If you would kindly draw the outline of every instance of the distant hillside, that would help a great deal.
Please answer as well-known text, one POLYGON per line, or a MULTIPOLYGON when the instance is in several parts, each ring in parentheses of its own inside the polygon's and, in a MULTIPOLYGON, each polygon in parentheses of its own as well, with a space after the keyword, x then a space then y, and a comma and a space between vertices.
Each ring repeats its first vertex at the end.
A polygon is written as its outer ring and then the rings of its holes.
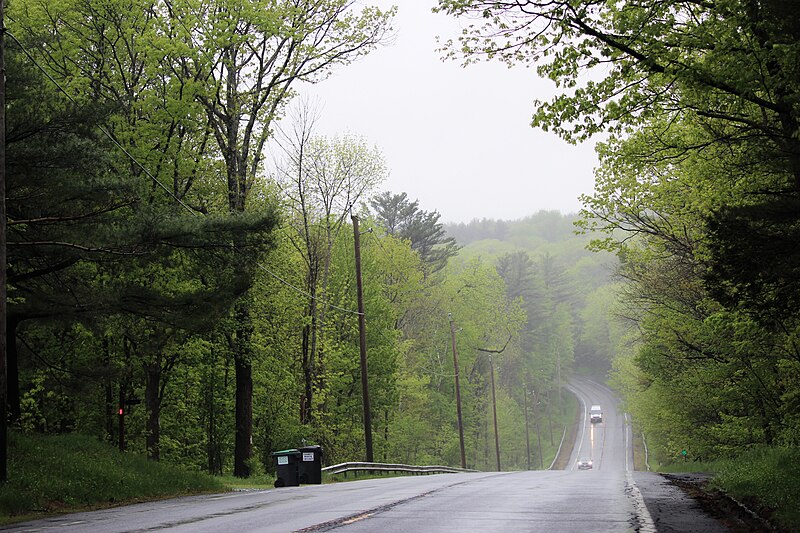
POLYGON ((549 287, 554 302, 568 304, 571 316, 572 344, 577 365, 605 369, 609 367, 617 334, 613 322, 611 309, 615 298, 613 287, 613 273, 618 259, 611 254, 590 252, 586 247, 592 236, 576 234, 575 215, 564 215, 556 211, 541 211, 524 219, 509 221, 488 219, 474 220, 469 223, 449 224, 445 226, 448 235, 454 237, 462 248, 457 256, 450 261, 455 265, 465 264, 477 258, 497 265, 523 251, 531 260, 530 283, 549 287))
POLYGON ((494 239, 512 244, 519 248, 534 250, 543 244, 575 239, 574 215, 564 215, 557 211, 541 211, 536 214, 519 220, 511 221, 488 219, 474 220, 468 223, 450 224, 445 225, 447 233, 456 239, 460 245, 466 246, 475 241, 494 239))
POLYGON ((574 223, 577 215, 564 215, 557 211, 542 211, 522 219, 511 221, 488 219, 474 220, 469 223, 450 224, 444 225, 448 235, 454 237, 459 245, 463 247, 457 259, 467 261, 475 257, 496 258, 520 250, 528 252, 531 257, 547 256, 554 260, 582 291, 595 289, 610 282, 611 273, 617 259, 609 254, 592 252, 586 249, 592 237, 588 235, 577 235, 574 223))

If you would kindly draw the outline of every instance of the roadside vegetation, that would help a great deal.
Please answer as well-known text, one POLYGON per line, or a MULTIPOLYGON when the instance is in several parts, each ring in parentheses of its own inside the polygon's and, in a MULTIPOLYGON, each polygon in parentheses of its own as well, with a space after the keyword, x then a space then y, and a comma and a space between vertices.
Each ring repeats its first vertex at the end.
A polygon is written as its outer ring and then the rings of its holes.
POLYGON ((9 481, 0 485, 0 523, 34 518, 62 512, 95 509, 128 503, 210 492, 223 492, 228 489, 224 481, 204 473, 153 461, 140 454, 123 453, 93 437, 77 434, 42 436, 26 436, 12 431, 10 439, 9 481))
POLYGON ((495 407, 503 469, 524 468, 529 461, 524 429, 541 428, 543 450, 533 438, 529 456, 549 455, 560 411, 567 409, 560 391, 576 361, 608 358, 604 317, 593 311, 607 305, 605 258, 586 251, 587 238, 572 234, 573 217, 547 211, 516 222, 480 221, 450 227, 405 194, 380 189, 389 171, 380 151, 358 135, 320 136, 313 128, 315 110, 292 100, 292 84, 320 80, 385 43, 394 13, 348 1, 280 2, 253 0, 243 11, 226 0, 204 4, 181 1, 159 10, 148 0, 92 2, 22 0, 8 5, 7 83, 8 335, 8 423, 18 437, 80 434, 150 460, 218 476, 267 480, 274 467, 270 452, 309 443, 323 446, 325 464, 365 459, 354 240, 355 221, 359 218, 374 461, 413 464, 460 464, 454 375, 459 371, 467 468, 494 469, 495 407))
MULTIPOLYGON (((601 3, 556 1, 533 4, 440 0, 438 11, 479 21, 446 48, 465 63, 483 59, 530 64, 568 90, 537 106, 532 123, 576 143, 601 134, 595 192, 585 195, 577 224, 584 235, 573 235, 573 217, 544 212, 519 221, 476 220, 447 226, 404 194, 379 189, 389 170, 380 152, 359 136, 320 137, 313 130, 313 108, 290 105, 296 83, 318 81, 388 41, 394 13, 338 0, 306 2, 170 2, 170 9, 154 9, 151 0, 94 2, 19 0, 8 5, 7 91, 8 335, 8 418, 18 437, 65 434, 64 448, 78 452, 85 436, 184 469, 245 478, 271 470, 270 451, 312 443, 323 445, 327 464, 365 457, 353 234, 360 216, 374 459, 381 462, 459 464, 454 376, 460 374, 468 468, 492 470, 495 406, 503 469, 520 469, 529 462, 524 423, 551 428, 567 408, 560 389, 576 365, 607 373, 646 438, 653 464, 726 462, 717 481, 733 495, 774 508, 779 520, 794 521, 791 476, 800 446, 800 125, 800 4, 782 1, 601 3), (265 162, 267 141, 277 145, 265 162)), ((36 507, 55 500, 41 477, 47 458, 14 481, 14 453, 10 478, 36 507)), ((91 491, 110 504, 118 479, 69 491, 69 481, 59 482, 69 502, 92 506, 91 491)))
MULTIPOLYGON (((592 360, 608 367, 607 322, 601 311, 609 306, 607 259, 586 250, 587 237, 573 235, 573 217, 546 211, 515 222, 486 220, 448 226, 404 193, 380 190, 389 170, 379 151, 357 135, 322 137, 313 130, 312 109, 289 105, 292 91, 255 95, 247 85, 275 88, 284 84, 254 82, 249 76, 263 70, 230 62, 276 46, 268 65, 298 66, 309 70, 270 73, 280 80, 301 80, 347 64, 381 44, 393 14, 337 0, 304 3, 297 9, 280 2, 249 2, 247 13, 178 1, 170 10, 151 10, 149 2, 89 4, 68 0, 47 6, 26 0, 8 6, 9 31, 18 38, 7 44, 8 211, 12 227, 8 233, 8 422, 18 436, 82 435, 152 461, 219 476, 267 482, 275 467, 270 452, 309 443, 323 446, 325 464, 365 459, 353 217, 359 218, 374 461, 413 464, 460 465, 455 376, 459 372, 467 468, 494 470, 495 408, 503 470, 545 466, 560 436, 559 415, 569 408, 560 390, 577 362, 592 360), (268 162, 262 152, 241 152, 268 140, 278 143, 268 162), (214 51, 198 48, 196 35, 228 46, 214 51), (320 49, 288 45, 294 38, 317 43, 320 49), (281 25, 287 16, 282 6, 298 18, 290 29, 281 25), (269 122, 285 111, 284 130, 269 122), (110 54, 98 63, 97 50, 110 54)), ((25 490, 35 500, 36 482, 25 490)))

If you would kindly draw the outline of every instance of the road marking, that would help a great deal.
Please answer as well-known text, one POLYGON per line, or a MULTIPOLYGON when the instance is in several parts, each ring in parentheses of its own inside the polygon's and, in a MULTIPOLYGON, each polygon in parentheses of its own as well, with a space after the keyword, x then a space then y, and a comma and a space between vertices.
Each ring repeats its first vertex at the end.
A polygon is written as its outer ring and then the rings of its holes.
MULTIPOLYGON (((582 397, 582 391, 580 391, 573 389, 569 386, 566 387, 574 392, 578 398, 583 405, 583 411, 582 432, 578 447, 577 453, 575 457, 576 461, 573 460, 570 470, 574 471, 577 470, 577 466, 576 462, 580 458, 581 454, 582 445, 585 437, 586 427, 587 407, 582 397)), ((570 456, 570 462, 572 459, 570 456)))
POLYGON ((364 513, 366 514, 359 515, 351 518, 342 522, 341 521, 341 525, 348 525, 368 518, 371 517, 373 513, 364 513))
POLYGON ((650 514, 645 504, 641 493, 636 484, 630 471, 626 471, 626 475, 627 483, 630 489, 630 494, 634 500, 634 505, 636 514, 636 518, 640 526, 638 530, 641 533, 656 533, 657 530, 650 514))
POLYGON ((632 443, 629 439, 628 430, 629 432, 628 417, 627 411, 624 415, 624 429, 623 438, 624 444, 625 464, 625 468, 626 472, 630 472, 629 454, 629 450, 632 446, 632 443))

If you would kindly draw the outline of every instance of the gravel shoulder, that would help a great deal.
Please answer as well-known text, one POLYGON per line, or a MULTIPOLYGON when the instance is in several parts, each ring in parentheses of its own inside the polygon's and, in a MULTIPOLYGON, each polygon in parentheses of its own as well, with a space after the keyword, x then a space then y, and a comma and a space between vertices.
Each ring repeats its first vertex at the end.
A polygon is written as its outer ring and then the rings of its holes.
POLYGON ((719 491, 709 486, 711 476, 707 474, 661 474, 649 472, 636 472, 634 478, 659 533, 678 532, 713 532, 756 533, 777 531, 764 520, 719 491))

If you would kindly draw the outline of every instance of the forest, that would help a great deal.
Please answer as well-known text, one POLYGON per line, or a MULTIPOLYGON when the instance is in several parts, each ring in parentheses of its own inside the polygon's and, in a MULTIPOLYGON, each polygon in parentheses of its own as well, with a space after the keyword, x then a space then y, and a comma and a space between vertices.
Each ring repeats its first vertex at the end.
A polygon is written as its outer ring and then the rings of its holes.
POLYGON ((307 443, 322 444, 328 464, 364 457, 353 223, 359 222, 375 461, 458 465, 459 442, 455 416, 453 347, 459 351, 468 467, 494 469, 491 377, 497 377, 496 407, 504 469, 528 467, 531 453, 524 428, 564 412, 562 384, 575 369, 610 377, 659 461, 734 456, 749 448, 800 445, 800 254, 800 10, 787 0, 637 3, 575 2, 518 3, 440 0, 438 11, 473 21, 459 40, 445 45, 441 53, 463 63, 485 60, 530 65, 564 90, 552 100, 538 103, 531 123, 575 143, 601 134, 595 191, 582 197, 584 208, 577 218, 546 211, 518 221, 477 220, 467 224, 444 224, 435 208, 380 187, 389 172, 379 150, 355 134, 324 138, 314 133, 314 110, 295 100, 298 83, 317 83, 387 41, 393 13, 346 0, 284 1, 17 0, 6 10, 7 403, 9 427, 25 433, 84 433, 159 461, 241 477, 270 468, 270 451, 307 443), (278 145, 276 161, 264 161, 267 142, 278 145))
POLYGON ((546 212, 522 221, 500 223, 523 239, 515 244, 480 232, 487 221, 445 227, 437 210, 426 210, 405 194, 380 189, 389 171, 379 150, 355 134, 324 138, 314 132, 315 109, 292 100, 296 83, 317 81, 381 44, 394 14, 341 1, 196 5, 189 3, 47 1, 12 2, 6 14, 8 279, 7 331, 8 419, 11 430, 29 434, 87 433, 122 450, 191 469, 243 477, 274 468, 271 452, 308 443, 322 444, 326 464, 365 458, 354 242, 355 222, 359 223, 371 423, 375 461, 459 465, 453 355, 458 353, 467 467, 481 469, 547 468, 561 436, 569 402, 560 388, 581 358, 600 369, 609 367, 610 353, 595 353, 607 325, 590 307, 608 304, 598 290, 609 274, 572 231, 572 217, 546 212), (275 161, 264 161, 267 141, 277 146, 275 161))

